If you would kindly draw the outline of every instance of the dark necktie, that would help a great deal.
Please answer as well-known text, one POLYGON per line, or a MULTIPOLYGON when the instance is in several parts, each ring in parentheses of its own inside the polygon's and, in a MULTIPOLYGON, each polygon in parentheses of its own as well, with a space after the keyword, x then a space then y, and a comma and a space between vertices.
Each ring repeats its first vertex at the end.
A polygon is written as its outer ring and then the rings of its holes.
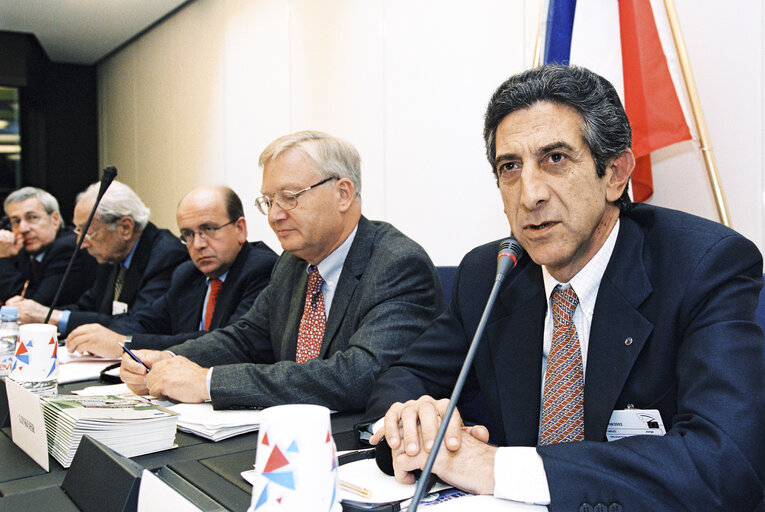
POLYGON ((546 364, 541 424, 540 445, 584 440, 583 425, 583 364, 578 335, 573 320, 573 313, 579 301, 572 288, 562 289, 558 286, 553 292, 552 297, 553 332, 551 350, 546 364))
POLYGON ((210 291, 209 293, 205 311, 204 328, 205 331, 209 331, 218 297, 221 288, 223 283, 220 279, 214 279, 210 281, 210 291))
POLYGON ((317 267, 313 267, 309 274, 306 298, 303 316, 300 323, 297 342, 296 361, 302 363, 318 356, 320 351, 325 328, 325 316, 324 299, 321 291, 321 287, 324 281, 318 271, 317 267))
POLYGON ((39 262, 36 257, 32 257, 30 260, 30 281, 34 281, 35 280, 39 265, 39 262))
POLYGON ((121 293, 123 289, 125 281, 125 275, 127 271, 127 268, 120 264, 115 281, 114 288, 114 300, 118 301, 121 293))

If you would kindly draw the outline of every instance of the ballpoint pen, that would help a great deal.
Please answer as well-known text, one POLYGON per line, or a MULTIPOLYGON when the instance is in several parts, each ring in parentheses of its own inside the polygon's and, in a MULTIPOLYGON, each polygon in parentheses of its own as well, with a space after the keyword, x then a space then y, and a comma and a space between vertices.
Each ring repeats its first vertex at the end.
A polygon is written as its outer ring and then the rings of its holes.
POLYGON ((119 346, 121 346, 124 352, 128 354, 131 358, 145 367, 147 371, 147 374, 150 370, 148 366, 142 361, 129 349, 124 345, 122 344, 119 346))

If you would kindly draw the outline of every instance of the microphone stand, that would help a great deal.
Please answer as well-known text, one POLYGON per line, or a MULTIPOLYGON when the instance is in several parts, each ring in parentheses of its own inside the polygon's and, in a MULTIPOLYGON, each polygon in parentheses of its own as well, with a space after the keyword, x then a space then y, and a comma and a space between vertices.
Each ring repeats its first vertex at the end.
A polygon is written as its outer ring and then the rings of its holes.
POLYGON ((73 263, 81 248, 82 243, 91 223, 97 208, 104 194, 117 174, 117 169, 113 166, 108 166, 103 171, 99 192, 86 223, 82 231, 82 235, 78 238, 75 249, 72 254, 69 261, 64 274, 45 318, 44 322, 46 325, 49 321, 55 306, 63 290, 66 281, 72 267, 73 263))
POLYGON ((500 243, 498 270, 492 290, 470 346, 456 383, 447 408, 436 436, 433 447, 429 455, 420 477, 417 482, 416 490, 408 508, 408 512, 415 512, 426 491, 428 481, 437 455, 444 437, 448 425, 468 375, 492 308, 501 285, 508 271, 514 268, 523 250, 514 237, 500 243), (507 262, 503 267, 503 256, 507 262), (512 258, 512 265, 508 260, 512 258))

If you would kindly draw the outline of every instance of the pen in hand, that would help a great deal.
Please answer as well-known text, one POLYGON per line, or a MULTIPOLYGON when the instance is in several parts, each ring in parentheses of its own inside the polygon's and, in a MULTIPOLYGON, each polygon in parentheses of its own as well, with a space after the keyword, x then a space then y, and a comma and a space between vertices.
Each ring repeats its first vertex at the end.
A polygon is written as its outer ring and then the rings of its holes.
POLYGON ((120 345, 125 353, 129 355, 132 359, 141 364, 146 370, 148 374, 150 370, 148 366, 142 361, 129 349, 123 344, 120 344, 120 345))
POLYGON ((26 280, 23 286, 20 296, 21 299, 24 299, 30 282, 30 280, 26 280))

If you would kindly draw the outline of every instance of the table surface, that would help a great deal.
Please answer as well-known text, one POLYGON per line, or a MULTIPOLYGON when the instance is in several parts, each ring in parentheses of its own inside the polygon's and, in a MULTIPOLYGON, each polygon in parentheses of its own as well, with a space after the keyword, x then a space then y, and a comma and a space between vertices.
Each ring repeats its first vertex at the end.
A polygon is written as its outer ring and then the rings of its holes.
MULTIPOLYGON (((241 472, 252 469, 254 463, 258 434, 253 432, 223 440, 216 443, 192 434, 177 432, 176 437, 177 448, 136 457, 131 459, 143 468, 152 470, 167 466, 229 510, 245 511, 251 502, 251 487, 241 476, 241 472)), ((31 502, 54 502, 58 501, 56 510, 67 510, 60 501, 63 491, 59 488, 67 472, 54 458, 50 457, 50 472, 46 472, 13 443, 10 428, 3 428, 0 437, 0 494, 0 510, 5 509, 7 502, 14 500, 13 510, 23 510, 16 507, 22 495, 35 497, 30 501, 30 511, 44 512, 39 506, 33 508, 31 502)), ((331 418, 333 436, 339 450, 344 450, 357 448, 353 426, 362 418, 360 413, 335 413, 331 418)), ((95 380, 59 386, 59 392, 64 393, 94 385, 95 380)))

